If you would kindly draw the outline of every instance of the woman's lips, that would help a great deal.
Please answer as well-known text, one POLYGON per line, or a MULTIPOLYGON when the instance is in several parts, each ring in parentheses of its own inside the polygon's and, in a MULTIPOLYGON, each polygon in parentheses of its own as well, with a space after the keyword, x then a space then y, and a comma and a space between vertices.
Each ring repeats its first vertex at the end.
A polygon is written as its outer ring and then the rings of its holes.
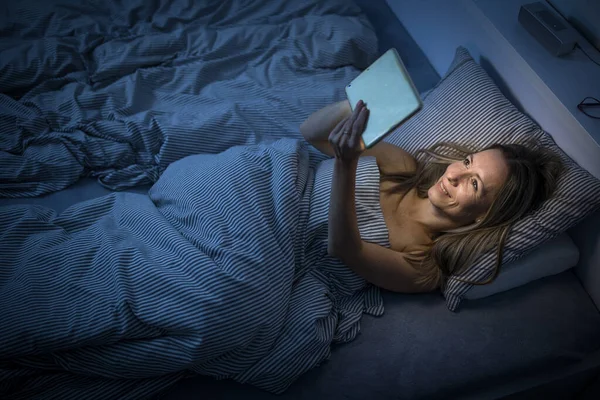
POLYGON ((441 179, 439 185, 440 186, 440 190, 446 195, 451 198, 450 194, 448 192, 443 184, 443 182, 441 179))

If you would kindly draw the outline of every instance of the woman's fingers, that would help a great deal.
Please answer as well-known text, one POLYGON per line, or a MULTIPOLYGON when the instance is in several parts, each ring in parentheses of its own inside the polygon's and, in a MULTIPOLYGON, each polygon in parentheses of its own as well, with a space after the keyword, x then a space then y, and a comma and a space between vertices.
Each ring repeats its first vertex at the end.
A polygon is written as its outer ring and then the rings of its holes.
POLYGON ((332 146, 335 147, 339 142, 339 138, 344 135, 344 132, 348 123, 348 118, 344 118, 342 121, 341 120, 331 133, 329 137, 329 141, 332 146))
POLYGON ((359 125, 358 126, 361 131, 364 131, 365 126, 366 128, 366 123, 370 113, 370 111, 368 108, 364 107, 361 111, 359 115, 355 124, 355 125, 359 125))
POLYGON ((339 122, 329 135, 329 141, 336 158, 342 159, 356 156, 356 150, 364 150, 364 144, 362 143, 361 136, 364 131, 369 112, 361 99, 356 105, 352 115, 339 122))
POLYGON ((361 100, 360 99, 357 103, 352 115, 352 120, 355 121, 363 108, 364 108, 365 105, 363 101, 361 100))
POLYGON ((358 148, 360 143, 360 148, 363 149, 363 144, 361 138, 366 126, 366 124, 369 114, 369 110, 365 107, 363 107, 358 116, 352 127, 352 130, 350 144, 352 148, 358 148))
POLYGON ((343 154, 342 153, 342 143, 343 145, 342 139, 347 135, 346 133, 351 126, 351 122, 350 118, 345 118, 337 125, 330 135, 329 140, 331 146, 335 154, 336 158, 342 158, 343 154))
MULTIPOLYGON (((348 135, 342 135, 339 140, 339 142, 338 146, 340 150, 341 151, 345 149, 345 146, 348 139, 348 135)), ((342 156, 344 155, 342 154, 341 154, 342 156)))
POLYGON ((351 131, 353 124, 353 120, 349 118, 346 122, 342 128, 341 137, 347 137, 351 131))
POLYGON ((354 138, 360 136, 364 131, 368 115, 368 109, 364 106, 359 113, 356 120, 354 122, 352 126, 352 130, 351 135, 354 138))
POLYGON ((335 127, 330 133, 329 138, 330 141, 338 134, 342 131, 343 127, 347 121, 348 118, 343 118, 335 127))

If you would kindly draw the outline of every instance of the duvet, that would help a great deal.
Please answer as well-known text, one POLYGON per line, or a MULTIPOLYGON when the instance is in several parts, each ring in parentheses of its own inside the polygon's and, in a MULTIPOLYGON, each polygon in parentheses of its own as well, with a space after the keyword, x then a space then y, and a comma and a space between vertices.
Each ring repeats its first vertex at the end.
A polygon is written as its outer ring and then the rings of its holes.
MULTIPOLYGON (((136 399, 153 396, 184 377, 200 374, 246 383, 280 394, 301 374, 328 358, 331 344, 354 339, 362 313, 383 313, 379 291, 328 257, 322 245, 326 232, 327 182, 314 186, 323 158, 299 138, 298 127, 309 112, 343 97, 343 86, 375 59, 377 43, 368 22, 350 1, 276 1, 23 1, 8 3, 0 24, 0 197, 37 196, 65 188, 85 176, 97 177, 101 184, 116 191, 141 184, 153 184, 148 195, 119 192, 71 206, 60 214, 41 206, 0 207, 0 398, 103 398, 136 399)), ((365 201, 377 206, 378 173, 375 163, 363 162, 365 201)), ((385 244, 384 224, 379 214, 369 215, 367 206, 359 216, 372 240, 385 244)))

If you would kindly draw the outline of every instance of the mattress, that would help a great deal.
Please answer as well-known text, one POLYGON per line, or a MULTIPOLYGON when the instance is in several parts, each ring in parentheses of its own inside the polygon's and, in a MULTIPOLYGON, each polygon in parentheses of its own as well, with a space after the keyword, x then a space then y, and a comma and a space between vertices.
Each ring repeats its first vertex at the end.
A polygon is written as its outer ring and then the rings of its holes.
POLYGON ((512 385, 525 387, 536 382, 545 382, 591 357, 600 355, 600 315, 589 297, 571 270, 503 293, 474 301, 467 301, 458 313, 448 312, 441 295, 436 293, 412 295, 384 292, 385 313, 381 318, 363 316, 361 334, 353 342, 335 347, 330 360, 305 374, 281 396, 274 396, 251 387, 227 381, 216 381, 201 377, 181 382, 160 399, 177 400, 195 399, 200 394, 210 399, 311 400, 323 398, 342 399, 431 399, 470 398, 477 399, 500 398, 511 393, 512 385))

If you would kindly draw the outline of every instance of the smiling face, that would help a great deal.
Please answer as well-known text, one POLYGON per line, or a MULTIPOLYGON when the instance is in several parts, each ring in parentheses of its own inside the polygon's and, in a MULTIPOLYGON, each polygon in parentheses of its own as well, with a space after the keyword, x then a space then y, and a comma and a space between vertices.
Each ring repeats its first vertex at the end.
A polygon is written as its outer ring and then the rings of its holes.
POLYGON ((502 152, 496 149, 492 149, 470 155, 463 161, 450 164, 443 175, 428 191, 428 197, 436 212, 460 226, 471 224, 478 218, 483 216, 487 211, 508 177, 508 167, 502 152))

